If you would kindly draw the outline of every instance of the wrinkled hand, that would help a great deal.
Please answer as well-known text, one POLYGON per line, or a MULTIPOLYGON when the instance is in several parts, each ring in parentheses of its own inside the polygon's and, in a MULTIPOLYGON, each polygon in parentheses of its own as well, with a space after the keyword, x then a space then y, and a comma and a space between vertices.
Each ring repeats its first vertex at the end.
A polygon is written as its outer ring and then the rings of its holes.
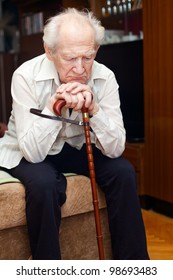
POLYGON ((92 114, 99 110, 99 106, 96 103, 93 98, 93 94, 91 89, 88 85, 79 83, 77 82, 72 82, 74 83, 69 83, 63 84, 58 87, 57 91, 51 98, 48 104, 49 109, 53 112, 53 106, 55 102, 59 99, 64 99, 66 102, 65 108, 72 108, 76 111, 80 110, 84 106, 89 109, 88 110, 90 114, 92 114))

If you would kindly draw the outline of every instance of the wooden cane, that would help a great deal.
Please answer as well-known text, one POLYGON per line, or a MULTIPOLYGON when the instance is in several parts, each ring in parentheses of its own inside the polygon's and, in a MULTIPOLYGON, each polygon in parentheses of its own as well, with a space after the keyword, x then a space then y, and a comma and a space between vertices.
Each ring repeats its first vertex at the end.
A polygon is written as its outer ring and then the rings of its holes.
MULTIPOLYGON (((100 260, 104 260, 104 255, 103 240, 101 228, 100 214, 99 211, 98 200, 96 183, 95 174, 95 169, 93 155, 91 140, 90 135, 90 127, 88 109, 84 107, 82 108, 82 112, 84 127, 86 143, 86 148, 88 160, 88 164, 90 177, 92 192, 93 204, 94 208, 95 222, 96 227, 97 241, 99 254, 99 258, 100 260)), ((60 99, 55 102, 55 103, 53 107, 55 113, 60 116, 62 107, 66 104, 65 100, 61 99, 60 99)))

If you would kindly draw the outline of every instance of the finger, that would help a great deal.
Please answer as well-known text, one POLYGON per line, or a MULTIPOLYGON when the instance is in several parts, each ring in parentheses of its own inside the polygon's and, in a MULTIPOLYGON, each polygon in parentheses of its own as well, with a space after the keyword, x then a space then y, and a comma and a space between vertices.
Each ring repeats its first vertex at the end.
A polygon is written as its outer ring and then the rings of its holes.
POLYGON ((80 90, 80 88, 81 84, 77 82, 72 82, 74 83, 68 83, 66 89, 66 91, 72 93, 72 91, 74 91, 79 92, 80 90))
POLYGON ((81 85, 77 87, 71 91, 71 94, 75 94, 79 92, 86 92, 84 91, 92 92, 89 86, 87 85, 81 84, 81 85))
POLYGON ((66 102, 66 106, 64 107, 69 108, 70 108, 72 103, 72 97, 68 92, 67 94, 65 91, 64 96, 66 102))
POLYGON ((61 93, 57 92, 56 95, 57 99, 64 99, 66 102, 65 108, 66 106, 66 108, 70 107, 72 100, 71 95, 65 91, 64 91, 61 93))
POLYGON ((72 95, 75 96, 76 96, 78 101, 76 105, 76 106, 73 107, 75 111, 81 110, 81 109, 83 106, 85 102, 85 100, 82 93, 78 93, 77 95, 72 95))
POLYGON ((80 83, 74 82, 72 83, 70 83, 62 84, 58 87, 57 92, 62 93, 63 91, 70 92, 74 89, 80 85, 80 83))
POLYGON ((78 99, 76 95, 73 95, 69 94, 71 98, 71 102, 70 107, 74 109, 77 105, 78 103, 78 99))
POLYGON ((91 91, 90 87, 88 85, 75 82, 76 83, 69 84, 67 88, 66 87, 66 91, 70 92, 71 94, 75 94, 79 93, 83 91, 91 91))
POLYGON ((87 91, 84 91, 83 94, 83 96, 85 100, 85 107, 88 108, 91 104, 93 100, 93 96, 91 92, 87 91))
POLYGON ((68 92, 67 88, 69 87, 71 83, 67 83, 65 84, 61 84, 57 89, 57 93, 62 93, 64 91, 68 92))

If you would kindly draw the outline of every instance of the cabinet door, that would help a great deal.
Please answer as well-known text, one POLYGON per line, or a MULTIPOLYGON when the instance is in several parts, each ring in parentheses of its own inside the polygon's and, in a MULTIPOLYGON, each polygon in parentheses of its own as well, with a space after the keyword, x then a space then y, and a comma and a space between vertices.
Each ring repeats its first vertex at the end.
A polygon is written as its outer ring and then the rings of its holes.
POLYGON ((143 18, 144 40, 144 80, 145 90, 144 94, 145 98, 145 145, 146 149, 145 156, 145 182, 146 194, 165 201, 173 203, 173 77, 173 38, 172 34, 173 18, 172 14, 173 8, 173 1, 169 0, 165 1, 161 0, 145 0, 143 3, 143 18))

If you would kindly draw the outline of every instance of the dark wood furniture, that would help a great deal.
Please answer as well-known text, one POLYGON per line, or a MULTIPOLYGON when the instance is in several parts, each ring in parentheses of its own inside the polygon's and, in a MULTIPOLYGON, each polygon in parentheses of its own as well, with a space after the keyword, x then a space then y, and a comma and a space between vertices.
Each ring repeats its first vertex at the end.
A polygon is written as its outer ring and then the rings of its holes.
POLYGON ((173 8, 173 1, 171 0, 164 1, 160 0, 145 0, 143 3, 143 20, 144 42, 144 76, 145 116, 145 143, 144 162, 145 184, 145 194, 158 200, 161 205, 163 201, 169 204, 173 204, 173 121, 173 80, 172 76, 173 70, 173 38, 172 34, 173 18, 172 14, 173 8))
POLYGON ((12 75, 18 64, 18 58, 17 54, 4 53, 0 53, 0 122, 2 122, 7 123, 11 112, 11 81, 12 75))
POLYGON ((137 177, 137 191, 140 196, 145 195, 144 176, 144 143, 126 143, 126 146, 123 156, 130 161, 133 165, 135 169, 137 177))

